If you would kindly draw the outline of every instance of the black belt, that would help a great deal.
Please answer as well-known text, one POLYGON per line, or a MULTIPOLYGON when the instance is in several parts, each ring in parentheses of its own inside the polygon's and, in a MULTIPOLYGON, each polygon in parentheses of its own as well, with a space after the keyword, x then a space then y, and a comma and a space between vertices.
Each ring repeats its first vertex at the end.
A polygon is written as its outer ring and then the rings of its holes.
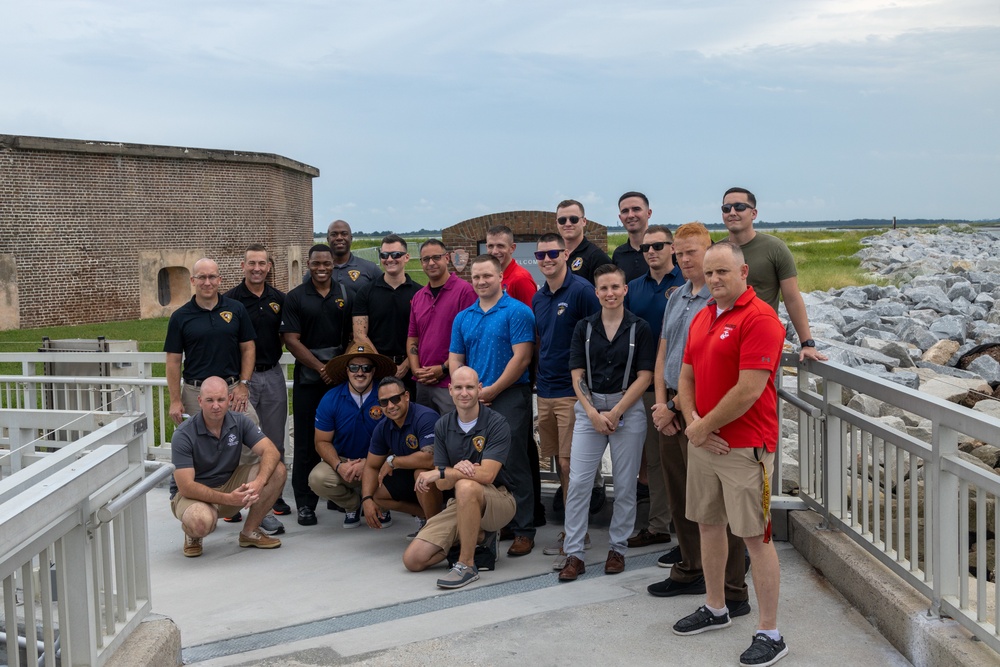
POLYGON ((402 363, 407 359, 407 355, 403 355, 393 356, 389 357, 394 361, 392 362, 398 365, 402 363))
MULTIPOLYGON (((203 378, 205 379, 191 380, 185 379, 184 381, 185 383, 194 387, 199 387, 209 378, 203 378)), ((239 380, 238 376, 232 376, 225 378, 221 378, 228 384, 226 385, 231 385, 235 383, 239 380)))
POLYGON ((254 370, 256 372, 264 372, 270 370, 275 367, 278 363, 273 363, 271 364, 261 364, 255 365, 254 370))

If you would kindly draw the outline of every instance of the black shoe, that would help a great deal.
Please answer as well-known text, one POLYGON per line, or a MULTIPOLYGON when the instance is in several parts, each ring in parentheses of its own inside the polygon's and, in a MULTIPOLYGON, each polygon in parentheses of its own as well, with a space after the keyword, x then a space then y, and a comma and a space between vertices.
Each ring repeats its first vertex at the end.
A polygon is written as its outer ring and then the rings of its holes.
POLYGON ((544 507, 540 506, 536 507, 533 524, 534 527, 544 527, 547 523, 544 507))
POLYGON ((721 629, 731 625, 731 620, 727 612, 718 617, 705 606, 701 606, 697 611, 681 619, 672 627, 672 631, 676 634, 681 636, 699 634, 707 631, 721 629))
POLYGON ((644 502, 648 502, 650 498, 650 493, 648 485, 637 481, 636 486, 636 503, 644 502))
POLYGON ((227 517, 223 520, 228 523, 240 523, 243 519, 241 512, 238 511, 236 514, 230 517, 227 517))
POLYGON ((337 505, 333 501, 329 500, 328 499, 326 506, 328 510, 339 511, 343 512, 344 510, 337 505))
POLYGON ((273 513, 280 516, 289 515, 291 514, 291 509, 289 505, 283 500, 280 496, 275 502, 272 508, 273 513))
POLYGON ((789 652, 782 638, 776 641, 761 633, 757 633, 754 637, 751 646, 740 655, 740 663, 741 667, 767 667, 776 663, 789 652))
POLYGON ((748 600, 732 600, 726 599, 726 605, 730 617, 734 618, 746 615, 750 613, 752 609, 748 600))
POLYGON ((589 513, 592 515, 599 513, 604 508, 607 499, 605 487, 603 486, 593 488, 589 508, 589 513))
POLYGON ((297 520, 300 525, 307 526, 316 525, 318 521, 315 513, 313 509, 308 507, 300 507, 298 510, 298 516, 297 520))
POLYGON ((706 591, 705 582, 703 577, 699 576, 698 578, 691 582, 684 583, 675 581, 669 578, 661 582, 652 584, 647 587, 647 591, 652 595, 658 597, 672 597, 682 595, 704 595, 706 591))
POLYGON ((561 484, 557 489, 553 497, 552 506, 553 511, 557 513, 563 513, 565 510, 563 494, 563 487, 561 484))
POLYGON ((682 561, 682 555, 679 545, 668 551, 657 560, 658 567, 669 568, 682 561))
POLYGON ((498 536, 499 541, 509 541, 514 539, 514 535, 513 530, 508 526, 506 526, 500 530, 498 536))

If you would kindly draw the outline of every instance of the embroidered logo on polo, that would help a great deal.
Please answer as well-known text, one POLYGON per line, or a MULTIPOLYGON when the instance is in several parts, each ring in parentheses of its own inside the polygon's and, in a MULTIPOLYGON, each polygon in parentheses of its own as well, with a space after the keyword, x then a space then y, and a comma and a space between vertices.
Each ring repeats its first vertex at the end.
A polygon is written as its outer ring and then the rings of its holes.
POLYGON ((477 452, 482 452, 486 443, 485 437, 481 436, 476 436, 472 439, 472 443, 477 452))
POLYGON ((407 434, 405 441, 406 445, 409 449, 416 450, 418 447, 418 441, 416 435, 412 434, 407 434))
POLYGON ((350 270, 349 269, 348 274, 352 281, 356 281, 360 276, 360 271, 356 270, 350 270))
POLYGON ((670 286, 666 291, 664 295, 666 299, 669 299, 672 294, 678 289, 678 286, 670 286))
POLYGON ((720 336, 720 341, 729 337, 730 333, 734 332, 736 328, 736 324, 725 324, 723 332, 720 336))
POLYGON ((238 446, 239 442, 237 437, 235 433, 230 433, 227 438, 226 445, 230 447, 234 446, 238 446))
POLYGON ((380 406, 372 406, 369 410, 369 417, 373 420, 378 420, 382 418, 383 414, 382 410, 380 406))
POLYGON ((564 302, 562 302, 557 305, 557 316, 559 316, 563 315, 566 310, 568 306, 568 303, 564 302))
POLYGON ((280 312, 281 306, 276 302, 273 301, 269 303, 269 305, 272 310, 276 314, 280 312))
POLYGON ((233 313, 230 311, 221 311, 219 314, 222 319, 227 323, 231 322, 233 318, 233 313))
POLYGON ((345 306, 345 302, 343 298, 338 297, 338 298, 334 299, 336 304, 339 309, 343 309, 345 306))
POLYGON ((583 262, 582 257, 577 257, 579 258, 574 259, 571 265, 571 268, 574 272, 579 270, 582 268, 583 262))

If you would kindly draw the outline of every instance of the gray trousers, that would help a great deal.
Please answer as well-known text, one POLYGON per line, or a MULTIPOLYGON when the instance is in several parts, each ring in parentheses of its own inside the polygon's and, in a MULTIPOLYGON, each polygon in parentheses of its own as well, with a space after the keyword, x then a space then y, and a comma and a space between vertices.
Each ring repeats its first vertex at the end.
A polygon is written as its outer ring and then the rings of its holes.
POLYGON ((516 536, 524 536, 533 540, 536 532, 534 525, 535 500, 532 476, 529 462, 528 447, 537 447, 533 435, 533 414, 531 400, 531 387, 526 384, 512 386, 500 393, 489 406, 507 420, 511 433, 511 443, 507 459, 504 465, 514 487, 512 493, 516 502, 516 511, 510 527, 516 536))
POLYGON ((449 388, 437 386, 429 386, 417 383, 416 390, 416 395, 412 397, 418 404, 428 407, 436 411, 442 416, 455 410, 453 399, 451 398, 449 388))
MULTIPOLYGON (((610 549, 622 554, 627 553, 627 541, 633 530, 636 516, 636 483, 647 427, 643 403, 641 399, 627 409, 618 428, 610 435, 598 434, 579 402, 575 406, 576 421, 574 427, 570 464, 569 487, 565 505, 565 528, 564 551, 567 556, 584 557, 584 541, 588 526, 589 504, 595 473, 600 467, 604 451, 610 445, 615 494, 611 524, 609 528, 610 549)), ((600 411, 611 410, 623 394, 595 394, 593 398, 595 407, 600 411)))
POLYGON ((258 414, 262 431, 275 445, 284 459, 285 446, 286 423, 288 416, 288 396, 283 367, 279 364, 269 370, 260 372, 255 371, 251 379, 249 401, 258 414))

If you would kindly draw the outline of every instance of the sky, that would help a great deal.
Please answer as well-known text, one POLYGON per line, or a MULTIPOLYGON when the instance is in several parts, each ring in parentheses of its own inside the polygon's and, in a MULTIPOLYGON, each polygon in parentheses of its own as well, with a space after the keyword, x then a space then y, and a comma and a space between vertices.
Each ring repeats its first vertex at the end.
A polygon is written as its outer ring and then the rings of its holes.
POLYGON ((551 210, 566 197, 583 201, 589 219, 616 226, 618 196, 631 189, 647 193, 655 222, 672 226, 692 220, 719 223, 722 193, 735 184, 755 192, 761 222, 870 218, 997 219, 1000 209, 993 201, 1000 178, 1000 3, 995 0, 658 0, 641 1, 385 0, 173 0, 166 2, 0 0, 2 84, 0 91, 0 134, 22 135, 275 153, 319 168, 313 184, 315 230, 340 217, 358 231, 437 229, 487 213, 515 210, 551 210))

